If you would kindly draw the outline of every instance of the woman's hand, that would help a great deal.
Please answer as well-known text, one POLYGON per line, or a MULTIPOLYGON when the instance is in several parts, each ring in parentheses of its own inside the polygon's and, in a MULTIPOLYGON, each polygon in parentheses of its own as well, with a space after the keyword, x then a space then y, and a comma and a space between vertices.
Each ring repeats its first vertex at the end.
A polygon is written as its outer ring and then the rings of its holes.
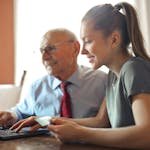
POLYGON ((71 120, 62 118, 53 118, 51 121, 52 124, 50 125, 48 125, 48 129, 53 132, 54 132, 54 136, 59 140, 63 142, 76 142, 80 141, 80 135, 82 135, 80 131, 80 128, 82 128, 81 126, 71 120))

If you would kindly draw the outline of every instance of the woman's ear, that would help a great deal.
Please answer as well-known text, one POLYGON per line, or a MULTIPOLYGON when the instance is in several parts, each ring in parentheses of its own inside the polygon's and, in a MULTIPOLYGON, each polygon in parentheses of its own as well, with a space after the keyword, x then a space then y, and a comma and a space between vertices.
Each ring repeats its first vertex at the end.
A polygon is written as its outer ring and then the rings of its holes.
POLYGON ((121 36, 119 31, 114 31, 111 35, 111 42, 112 48, 115 48, 119 46, 121 42, 121 36))

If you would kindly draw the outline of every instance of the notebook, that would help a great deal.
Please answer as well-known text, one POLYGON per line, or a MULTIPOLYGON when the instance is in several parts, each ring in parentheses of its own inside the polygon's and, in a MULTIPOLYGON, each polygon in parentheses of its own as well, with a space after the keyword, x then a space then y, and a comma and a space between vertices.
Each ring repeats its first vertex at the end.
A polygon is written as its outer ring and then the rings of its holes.
POLYGON ((0 140, 8 140, 22 138, 27 137, 31 137, 39 135, 45 135, 43 134, 48 135, 50 135, 49 131, 46 129, 41 128, 34 132, 29 132, 29 127, 25 127, 27 128, 23 128, 20 132, 16 133, 15 131, 8 129, 2 129, 1 127, 0 132, 0 140))

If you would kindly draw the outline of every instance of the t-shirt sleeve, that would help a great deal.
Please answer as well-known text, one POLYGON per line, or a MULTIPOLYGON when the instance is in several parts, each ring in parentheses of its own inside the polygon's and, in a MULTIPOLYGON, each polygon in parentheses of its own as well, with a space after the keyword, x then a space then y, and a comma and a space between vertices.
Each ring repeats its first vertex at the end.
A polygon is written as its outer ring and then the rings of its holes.
POLYGON ((134 63, 129 64, 126 66, 122 76, 123 76, 123 83, 125 87, 126 92, 128 99, 131 96, 142 93, 150 93, 150 63, 136 62, 132 62, 134 63))

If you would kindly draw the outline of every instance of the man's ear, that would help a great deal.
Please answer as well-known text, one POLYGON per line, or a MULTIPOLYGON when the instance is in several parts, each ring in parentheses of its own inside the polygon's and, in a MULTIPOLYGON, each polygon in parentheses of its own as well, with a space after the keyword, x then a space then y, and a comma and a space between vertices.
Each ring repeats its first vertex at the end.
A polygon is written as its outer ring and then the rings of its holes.
POLYGON ((78 55, 80 51, 80 43, 77 41, 75 41, 74 44, 74 48, 76 55, 78 55))
POLYGON ((121 36, 119 31, 114 31, 111 35, 111 42, 112 48, 115 48, 119 46, 121 42, 121 36))

